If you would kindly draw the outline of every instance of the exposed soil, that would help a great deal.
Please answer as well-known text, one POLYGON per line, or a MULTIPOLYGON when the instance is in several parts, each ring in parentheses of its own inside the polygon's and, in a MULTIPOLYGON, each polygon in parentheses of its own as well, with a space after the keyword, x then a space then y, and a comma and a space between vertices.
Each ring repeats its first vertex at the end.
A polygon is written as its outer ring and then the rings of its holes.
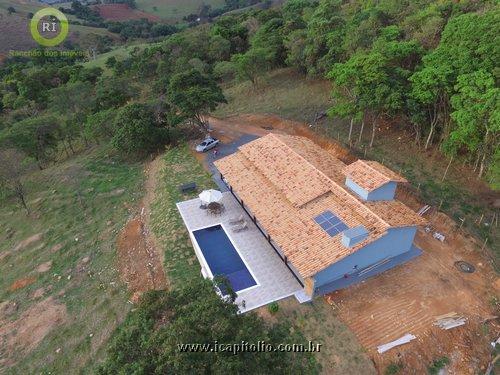
POLYGON ((445 242, 441 243, 423 230, 418 231, 415 243, 424 251, 423 255, 412 261, 352 287, 327 295, 327 301, 333 303, 339 315, 355 333, 360 341, 368 350, 378 367, 382 369, 392 362, 400 362, 406 366, 409 373, 421 373, 426 371, 426 367, 436 358, 446 356, 451 360, 450 370, 454 373, 464 374, 484 371, 490 355, 489 343, 500 330, 499 321, 492 320, 487 324, 488 328, 481 328, 481 323, 488 317, 499 314, 490 303, 492 297, 499 294, 500 290, 494 290, 493 283, 498 279, 487 260, 478 250, 478 246, 473 240, 465 238, 462 233, 454 231, 454 223, 443 213, 435 213, 430 219, 434 227, 446 236, 445 242), (435 316, 455 312, 468 318, 466 325, 446 331, 433 326, 435 316), (418 339, 380 355, 375 351, 377 346, 399 338, 407 333, 415 335, 418 339), (464 260, 476 266, 476 271, 471 274, 462 273, 454 267, 454 261, 464 260), (492 334, 486 335, 484 330, 488 330, 492 334))
POLYGON ((19 279, 10 285, 9 290, 9 291, 13 292, 14 291, 25 287, 35 282, 37 278, 33 277, 27 277, 25 278, 19 279))
POLYGON ((44 288, 38 288, 38 289, 34 291, 31 297, 33 299, 38 299, 44 296, 46 289, 44 288))
POLYGON ((148 165, 146 172, 147 178, 145 182, 145 186, 146 194, 141 203, 138 212, 129 220, 120 234, 117 241, 118 257, 118 266, 123 279, 128 284, 128 288, 133 294, 133 301, 137 300, 141 293, 150 290, 159 290, 167 288, 167 281, 163 267, 163 255, 157 246, 157 242, 153 233, 149 230, 150 210, 151 203, 154 199, 157 179, 162 160, 159 156, 148 165))
POLYGON ((102 4, 92 7, 97 10, 102 18, 113 21, 120 21, 134 19, 147 19, 154 22, 160 21, 160 18, 154 15, 147 13, 141 11, 136 9, 132 9, 129 5, 125 4, 102 4))
MULTIPOLYGON (((494 319, 482 326, 485 318, 500 314, 490 302, 494 296, 500 296, 499 281, 486 254, 480 250, 481 246, 468 234, 458 229, 453 220, 441 213, 434 212, 429 218, 435 228, 447 237, 443 244, 421 229, 416 236, 416 245, 425 251, 423 255, 412 261, 359 284, 332 294, 326 298, 340 318, 348 325, 368 352, 381 374, 390 362, 401 363, 404 367, 403 373, 421 374, 427 372, 427 366, 438 357, 446 356, 452 361, 448 369, 452 374, 463 374, 483 372, 490 359, 491 348, 489 343, 500 330, 500 322, 494 319), (468 319, 466 325, 446 331, 432 325, 434 317, 455 311, 468 319), (417 340, 379 355, 376 351, 377 346, 401 337, 408 332, 417 336, 417 340), (477 270, 471 274, 462 273, 453 266, 459 259, 471 263, 477 270)), ((275 132, 306 136, 348 163, 357 159, 344 148, 333 140, 322 138, 316 134, 305 124, 281 119, 277 116, 257 115, 244 115, 222 119, 210 118, 213 134, 225 142, 230 142, 245 134, 264 135, 270 132, 275 132)), ((398 191, 398 198, 417 211, 423 204, 408 191, 398 191)))
POLYGON ((23 312, 19 318, 13 321, 7 321, 0 317, 0 354, 0 366, 8 367, 14 363, 14 358, 20 355, 25 355, 37 347, 38 345, 51 330, 64 323, 67 319, 66 307, 52 297, 46 299, 33 305, 23 312))
POLYGON ((38 273, 42 273, 46 272, 50 270, 52 266, 52 261, 47 261, 47 262, 40 264, 36 269, 36 270, 38 273))
POLYGON ((209 119, 210 126, 214 129, 213 134, 223 142, 229 142, 238 138, 245 134, 249 134, 262 136, 272 132, 275 133, 289 134, 307 137, 334 154, 340 159, 346 162, 350 162, 356 159, 349 154, 348 150, 344 149, 341 145, 333 140, 321 137, 314 133, 306 124, 295 121, 283 119, 275 115, 253 114, 233 116, 223 119, 213 117, 209 119))
POLYGON ((19 251, 20 251, 37 242, 41 240, 43 235, 42 233, 38 233, 29 237, 17 244, 13 250, 14 252, 19 251))

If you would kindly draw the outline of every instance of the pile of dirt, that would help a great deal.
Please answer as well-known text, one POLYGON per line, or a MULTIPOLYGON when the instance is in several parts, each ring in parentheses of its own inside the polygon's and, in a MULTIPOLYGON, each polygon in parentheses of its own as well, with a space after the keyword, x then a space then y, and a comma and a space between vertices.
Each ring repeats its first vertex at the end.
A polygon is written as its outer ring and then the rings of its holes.
POLYGON ((0 318, 0 353, 2 353, 0 360, 0 366, 8 367, 14 364, 14 358, 19 356, 20 352, 25 355, 35 349, 51 330, 67 321, 66 305, 60 303, 51 297, 46 299, 33 305, 23 312, 17 320, 13 321, 7 321, 0 318))

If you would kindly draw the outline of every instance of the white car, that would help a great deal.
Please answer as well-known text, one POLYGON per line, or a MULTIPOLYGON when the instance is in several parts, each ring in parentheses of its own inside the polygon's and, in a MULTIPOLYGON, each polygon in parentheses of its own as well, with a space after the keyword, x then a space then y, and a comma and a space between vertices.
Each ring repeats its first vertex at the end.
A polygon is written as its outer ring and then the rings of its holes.
POLYGON ((195 148, 197 152, 204 152, 209 150, 215 147, 220 142, 218 139, 210 137, 208 137, 204 140, 198 145, 195 148))

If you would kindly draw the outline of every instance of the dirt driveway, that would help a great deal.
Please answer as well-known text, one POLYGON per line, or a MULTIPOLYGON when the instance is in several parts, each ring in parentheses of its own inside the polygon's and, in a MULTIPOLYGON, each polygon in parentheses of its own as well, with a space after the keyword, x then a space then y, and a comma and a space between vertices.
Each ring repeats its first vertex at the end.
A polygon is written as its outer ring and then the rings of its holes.
MULTIPOLYGON (((500 284, 488 258, 481 252, 479 244, 467 234, 459 230, 454 222, 443 213, 435 213, 428 217, 434 227, 446 236, 445 242, 441 243, 422 230, 417 233, 416 244, 425 252, 419 258, 364 282, 333 294, 324 298, 334 306, 334 313, 349 326, 381 372, 391 363, 400 363, 403 367, 403 373, 427 374, 427 366, 435 359, 446 356, 450 359, 449 372, 453 374, 475 373, 484 371, 491 356, 490 342, 500 333, 499 321, 494 319, 483 325, 484 320, 495 315, 500 315, 492 301, 500 295, 500 284), (464 326, 446 331, 433 327, 434 317, 456 311, 466 317, 468 321, 464 326), (401 337, 410 332, 418 337, 413 342, 379 355, 376 351, 377 346, 401 337), (462 273, 453 266, 460 259, 475 265, 476 271, 471 274, 462 273)), ((261 136, 271 132, 275 132, 306 136, 348 163, 356 160, 348 151, 334 141, 322 138, 313 133, 305 124, 281 119, 277 116, 257 115, 243 115, 220 119, 211 118, 210 122, 215 134, 224 142, 229 143, 247 135, 261 136)), ((410 194, 399 194, 398 198, 417 211, 423 203, 410 194)))

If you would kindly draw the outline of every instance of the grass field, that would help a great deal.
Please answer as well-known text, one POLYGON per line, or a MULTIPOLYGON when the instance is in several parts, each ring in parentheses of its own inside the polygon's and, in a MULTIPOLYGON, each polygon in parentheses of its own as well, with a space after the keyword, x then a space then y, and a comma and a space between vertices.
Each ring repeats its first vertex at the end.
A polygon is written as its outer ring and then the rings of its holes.
POLYGON ((271 72, 259 78, 257 87, 253 87, 251 82, 231 83, 223 87, 228 104, 219 106, 214 115, 221 117, 229 116, 234 114, 257 113, 266 113, 278 115, 282 117, 309 123, 314 119, 315 114, 331 106, 330 95, 330 84, 323 80, 308 79, 303 76, 288 69, 271 72))
POLYGON ((88 68, 95 67, 100 67, 106 70, 105 64, 107 59, 114 56, 118 60, 122 60, 128 57, 135 48, 139 48, 141 50, 147 47, 155 45, 153 43, 142 43, 138 44, 123 46, 116 47, 110 51, 102 54, 98 55, 96 59, 84 63, 83 65, 88 68))
POLYGON ((196 197, 198 193, 182 194, 179 190, 180 185, 190 182, 196 182, 199 191, 209 188, 216 188, 210 176, 190 153, 187 146, 182 146, 169 149, 164 156, 164 166, 160 173, 161 177, 156 190, 156 199, 152 206, 152 228, 165 254, 165 270, 172 287, 180 285, 195 277, 200 277, 200 268, 183 223, 174 203, 196 197))
POLYGON ((224 4, 224 0, 147 0, 136 0, 137 8, 143 11, 157 16, 163 19, 170 20, 182 20, 183 17, 192 13, 196 13, 202 4, 210 5, 214 9, 221 8, 224 4))
POLYGON ((37 10, 46 6, 42 3, 38 1, 34 0, 0 0, 0 9, 7 10, 8 7, 13 7, 19 13, 25 14, 30 12, 35 13, 37 10))
MULTIPOLYGON (((483 182, 478 180, 473 172, 460 161, 452 163, 444 181, 442 178, 449 162, 439 150, 435 149, 424 152, 414 144, 413 136, 406 132, 404 122, 381 126, 377 131, 373 149, 368 148, 371 135, 371 123, 367 122, 361 142, 356 142, 360 131, 360 124, 355 124, 351 151, 359 157, 377 160, 396 171, 400 171, 411 183, 413 187, 418 187, 422 200, 441 209, 456 220, 458 226, 465 219, 463 227, 473 234, 482 242, 488 239, 487 243, 493 251, 498 267, 500 267, 500 234, 496 226, 491 225, 495 209, 493 205, 496 196, 483 182)), ((298 74, 289 69, 276 70, 261 78, 259 85, 255 88, 248 82, 227 84, 223 89, 229 103, 218 108, 214 115, 222 117, 234 114, 255 113, 275 114, 285 118, 312 124, 316 113, 326 110, 333 104, 330 98, 330 84, 323 80, 312 80, 298 74)), ((349 126, 347 121, 333 118, 326 118, 312 128, 320 134, 336 139, 345 146, 349 147, 348 136, 349 126)))
POLYGON ((115 247, 116 235, 127 219, 130 207, 142 196, 142 164, 125 162, 108 154, 105 149, 95 149, 60 164, 32 174, 26 180, 28 204, 33 213, 29 216, 13 201, 2 201, 0 216, 0 302, 17 303, 15 314, 0 318, 1 322, 14 322, 28 311, 44 302, 50 305, 64 306, 62 323, 56 326, 52 319, 47 319, 47 336, 40 337, 38 316, 22 320, 22 325, 33 331, 35 338, 42 340, 30 354, 19 349, 34 337, 9 332, 15 336, 8 348, 1 348, 2 357, 18 363, 6 372, 10 374, 31 373, 65 373, 70 369, 74 373, 92 364, 101 355, 103 346, 112 331, 127 313, 130 307, 125 285, 121 283, 115 267, 115 247), (18 246, 24 240, 31 237, 32 243, 18 246), (28 285, 21 287, 20 281, 27 280, 28 285), (34 234, 39 234, 40 238, 33 242, 34 234))

